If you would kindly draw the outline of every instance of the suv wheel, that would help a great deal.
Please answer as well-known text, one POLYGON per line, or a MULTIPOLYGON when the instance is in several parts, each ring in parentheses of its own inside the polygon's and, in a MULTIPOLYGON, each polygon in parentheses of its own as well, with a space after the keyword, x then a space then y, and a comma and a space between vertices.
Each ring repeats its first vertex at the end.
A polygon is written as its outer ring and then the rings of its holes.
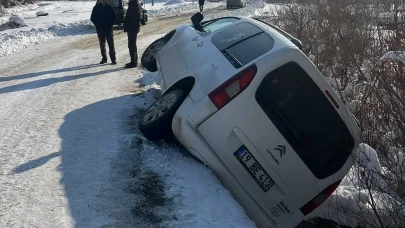
POLYGON ((151 72, 155 72, 157 71, 156 56, 157 52, 161 50, 161 49, 167 42, 165 38, 164 37, 155 41, 147 47, 143 54, 142 53, 141 61, 142 65, 149 71, 151 72))
POLYGON ((148 15, 144 14, 141 20, 141 24, 144 25, 146 25, 147 20, 147 16, 148 15))
POLYGON ((148 108, 141 118, 139 124, 139 129, 146 138, 151 141, 156 141, 160 140, 164 138, 170 138, 173 134, 171 126, 173 118, 176 112, 184 100, 185 94, 183 90, 177 89, 168 92, 164 94, 155 102, 148 108))

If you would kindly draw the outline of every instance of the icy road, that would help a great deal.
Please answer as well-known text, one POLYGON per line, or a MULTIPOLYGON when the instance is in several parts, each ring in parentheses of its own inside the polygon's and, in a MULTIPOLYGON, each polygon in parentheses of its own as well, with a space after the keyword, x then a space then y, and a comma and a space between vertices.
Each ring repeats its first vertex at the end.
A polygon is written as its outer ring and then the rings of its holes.
MULTIPOLYGON (((152 144, 142 138, 137 128, 137 116, 160 94, 157 86, 153 84, 154 74, 144 73, 142 69, 126 69, 122 66, 129 61, 126 34, 119 29, 114 31, 118 65, 98 65, 101 59, 96 34, 61 38, 37 45, 0 59, 0 227, 210 227, 254 227, 253 223, 211 171, 195 160, 181 147, 162 143, 152 144)), ((190 14, 156 20, 141 28, 138 41, 139 56, 147 45, 181 23, 189 23, 190 14)), ((210 13, 224 12, 217 9, 210 13)))

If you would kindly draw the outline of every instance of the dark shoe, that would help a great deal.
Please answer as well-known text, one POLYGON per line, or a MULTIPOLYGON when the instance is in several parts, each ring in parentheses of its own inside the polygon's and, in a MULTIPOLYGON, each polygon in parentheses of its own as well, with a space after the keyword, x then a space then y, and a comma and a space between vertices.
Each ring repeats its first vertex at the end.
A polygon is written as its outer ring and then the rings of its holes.
POLYGON ((112 65, 116 65, 117 64, 116 60, 112 60, 112 65))
POLYGON ((108 61, 106 59, 102 59, 100 62, 100 64, 104 64, 108 61))
POLYGON ((125 64, 125 68, 133 68, 138 66, 138 63, 134 62, 130 62, 130 63, 125 64))

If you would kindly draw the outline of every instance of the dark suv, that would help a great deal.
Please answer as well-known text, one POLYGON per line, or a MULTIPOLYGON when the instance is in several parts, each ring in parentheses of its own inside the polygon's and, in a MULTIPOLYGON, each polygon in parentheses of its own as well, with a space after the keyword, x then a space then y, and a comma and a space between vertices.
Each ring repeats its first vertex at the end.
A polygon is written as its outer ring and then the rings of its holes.
MULTIPOLYGON (((128 0, 107 0, 108 4, 109 4, 113 7, 116 14, 117 15, 115 25, 120 25, 123 23, 124 23, 125 16, 128 8, 128 0)), ((146 12, 148 12, 146 10, 142 8, 141 19, 141 24, 144 25, 147 23, 148 19, 146 12)), ((143 3, 141 3, 141 7, 143 7, 143 3)), ((97 0, 97 4, 98 2, 98 0, 97 0)))

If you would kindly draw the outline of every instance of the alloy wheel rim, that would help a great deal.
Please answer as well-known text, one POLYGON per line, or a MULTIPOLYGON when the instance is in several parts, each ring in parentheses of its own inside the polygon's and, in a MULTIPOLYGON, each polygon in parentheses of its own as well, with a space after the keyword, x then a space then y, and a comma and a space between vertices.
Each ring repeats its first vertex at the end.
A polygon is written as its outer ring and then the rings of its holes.
POLYGON ((174 93, 170 93, 165 96, 161 97, 157 102, 148 109, 143 119, 145 123, 149 123, 159 118, 171 108, 176 101, 177 97, 178 96, 174 93))
POLYGON ((157 42, 156 42, 148 48, 145 52, 145 57, 144 57, 146 61, 151 61, 149 60, 155 59, 155 57, 158 51, 162 50, 161 49, 165 44, 166 43, 162 40, 161 40, 157 42))

